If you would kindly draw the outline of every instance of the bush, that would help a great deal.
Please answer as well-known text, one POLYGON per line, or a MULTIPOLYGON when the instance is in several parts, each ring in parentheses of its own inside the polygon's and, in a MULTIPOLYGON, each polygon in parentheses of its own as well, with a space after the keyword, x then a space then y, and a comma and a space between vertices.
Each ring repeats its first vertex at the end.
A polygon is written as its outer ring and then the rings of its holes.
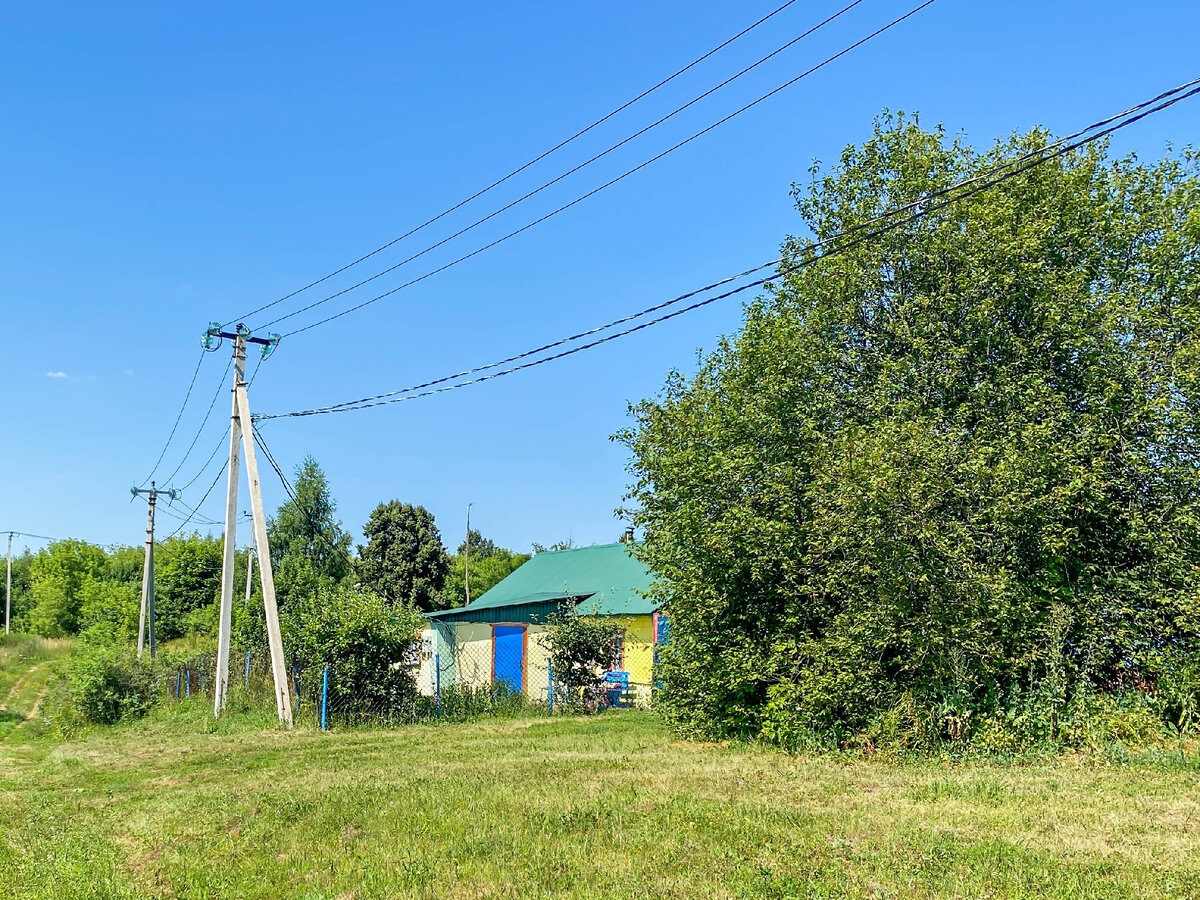
POLYGON ((548 635, 551 665, 554 677, 569 707, 584 711, 596 710, 601 706, 605 695, 604 673, 611 668, 618 654, 618 642, 622 635, 621 627, 609 619, 584 617, 572 611, 565 613, 555 613, 548 619, 548 635))
POLYGON ((91 724, 111 725, 123 720, 141 717, 153 706, 158 698, 156 667, 146 656, 140 661, 133 650, 123 647, 94 642, 82 641, 76 648, 66 665, 64 673, 64 708, 61 712, 64 718, 91 724))
POLYGON ((289 656, 300 667, 302 684, 309 692, 319 691, 324 669, 329 668, 329 707, 347 715, 377 714, 384 711, 412 707, 418 703, 415 680, 408 664, 410 655, 424 623, 423 617, 410 606, 387 604, 379 595, 363 589, 341 587, 290 610, 286 619, 289 656))

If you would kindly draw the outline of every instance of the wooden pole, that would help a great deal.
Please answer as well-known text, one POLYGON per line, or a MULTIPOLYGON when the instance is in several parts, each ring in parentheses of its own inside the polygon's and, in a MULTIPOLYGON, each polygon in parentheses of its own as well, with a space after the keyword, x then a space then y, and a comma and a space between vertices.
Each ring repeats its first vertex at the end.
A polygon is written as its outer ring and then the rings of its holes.
POLYGON ((214 712, 218 717, 226 706, 228 691, 232 613, 232 602, 236 548, 236 529, 240 467, 239 452, 243 434, 243 424, 239 415, 238 388, 244 378, 246 345, 244 336, 240 331, 234 340, 234 387, 232 393, 232 407, 229 452, 226 513, 218 633, 218 641, 214 688, 214 712))
POLYGON ((293 724, 291 697, 283 651, 265 515, 253 436, 253 428, 246 385, 239 382, 236 392, 239 412, 243 424, 242 437, 252 509, 255 543, 258 551, 269 647, 279 718, 290 729, 293 724))
POLYGON ((470 538, 470 511, 472 504, 469 503, 467 508, 466 521, 466 541, 464 547, 464 572, 466 605, 470 605, 469 562, 470 538))

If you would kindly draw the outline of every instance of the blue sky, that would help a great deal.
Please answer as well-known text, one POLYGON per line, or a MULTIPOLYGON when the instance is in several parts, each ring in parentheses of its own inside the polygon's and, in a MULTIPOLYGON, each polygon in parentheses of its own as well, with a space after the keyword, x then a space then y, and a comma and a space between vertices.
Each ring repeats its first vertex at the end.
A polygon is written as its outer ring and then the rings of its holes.
MULTIPOLYGON (((749 24, 782 1, 610 3, 68 3, 10 5, 0 34, 0 296, 5 338, 0 367, 7 416, 0 448, 0 528, 132 545, 141 541, 145 504, 129 502, 128 488, 146 477, 165 441, 197 361, 203 329, 283 295, 391 239, 526 161, 749 24)), ((920 14, 739 118, 590 200, 473 260, 347 317, 284 341, 250 388, 255 411, 277 412, 333 403, 438 377, 586 328, 769 259, 787 234, 801 230, 788 187, 866 135, 880 109, 916 111, 979 144, 1038 124, 1063 134, 1198 75, 1195 44, 1200 8, 1192 3, 938 1, 920 14)), ((656 393, 670 369, 693 370, 698 352, 739 325, 739 301, 727 301, 561 362, 444 395, 352 414, 269 422, 262 434, 288 470, 311 452, 327 471, 344 523, 357 537, 373 505, 394 498, 429 506, 452 547, 470 501, 473 523, 499 542, 523 550, 534 541, 608 542, 622 531, 613 514, 628 480, 625 451, 608 437, 626 422, 626 404, 656 393)), ((501 217, 323 310, 334 311, 407 280, 530 221, 684 138, 908 10, 916 1, 867 0, 835 23, 666 124, 501 217)), ((446 220, 280 308, 286 312, 398 261, 619 140, 798 34, 846 2, 797 2, 761 28, 574 144, 446 220)), ((218 390, 217 408, 173 483, 193 482, 184 499, 198 503, 221 461, 200 471, 228 422, 227 347, 206 357, 160 475, 175 470, 218 390)), ((1200 104, 1193 100, 1120 133, 1113 149, 1152 157, 1196 139, 1200 104)), ((218 519, 225 503, 223 480, 202 508, 218 519)), ((279 483, 266 479, 268 509, 284 499, 279 483)))

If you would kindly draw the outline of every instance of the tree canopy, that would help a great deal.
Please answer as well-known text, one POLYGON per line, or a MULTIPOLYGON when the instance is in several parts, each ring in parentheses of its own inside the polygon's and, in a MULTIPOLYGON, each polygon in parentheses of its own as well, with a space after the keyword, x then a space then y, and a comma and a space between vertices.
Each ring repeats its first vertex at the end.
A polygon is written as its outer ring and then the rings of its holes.
POLYGON ((372 589, 391 603, 411 605, 423 610, 434 609, 449 567, 449 560, 432 514, 425 508, 394 500, 376 507, 363 530, 369 543, 359 546, 360 570, 365 583, 372 589))
MULTIPOLYGON (((1018 723, 1027 733, 1055 731, 1073 704, 1135 687, 1176 724, 1193 708, 1200 647, 1198 409, 1200 374, 1200 189, 1194 153, 1143 164, 1094 147, 1070 152, 1009 180, 782 277, 746 309, 741 333, 720 343, 692 378, 673 372, 660 396, 632 407, 633 425, 618 436, 632 450, 631 514, 646 536, 638 552, 658 575, 673 625, 661 668, 662 705, 679 728, 708 736, 754 733, 787 743, 812 739, 923 742, 977 736, 1018 723)), ((1015 136, 982 153, 907 119, 884 117, 864 145, 847 148, 836 167, 793 194, 813 239, 823 241, 1047 142, 1043 132, 1015 136)), ((790 238, 784 249, 788 261, 804 260, 810 241, 790 238)))
POLYGON ((293 490, 297 500, 284 502, 268 522, 268 536, 279 602, 284 605, 295 597, 306 597, 331 588, 349 575, 351 570, 350 549, 353 541, 336 517, 336 503, 324 472, 312 456, 308 456, 297 468, 293 490))

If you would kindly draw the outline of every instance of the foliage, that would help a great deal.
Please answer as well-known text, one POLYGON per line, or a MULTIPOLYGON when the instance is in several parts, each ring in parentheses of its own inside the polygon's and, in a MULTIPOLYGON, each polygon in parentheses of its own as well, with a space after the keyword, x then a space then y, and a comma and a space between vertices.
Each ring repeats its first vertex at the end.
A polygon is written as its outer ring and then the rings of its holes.
MULTIPOLYGON (((88 578, 81 586, 79 592, 80 607, 79 620, 80 631, 85 632, 90 629, 100 629, 112 639, 136 642, 141 602, 141 590, 137 583, 121 582, 88 578)), ((164 639, 161 630, 156 630, 156 639, 164 639)))
POLYGON ((547 640, 550 650, 550 662, 556 685, 562 689, 563 697, 571 707, 581 710, 596 710, 604 697, 603 674, 615 666, 618 653, 618 644, 623 632, 619 624, 608 618, 581 616, 573 611, 552 614, 548 621, 547 640))
POLYGON ((139 660, 133 650, 122 644, 99 641, 81 641, 74 648, 64 674, 67 707, 59 713, 82 723, 108 725, 124 720, 143 716, 156 702, 159 692, 156 665, 146 656, 139 660))
MULTIPOLYGON (((489 555, 477 559, 474 548, 469 559, 470 589, 471 600, 477 599, 530 559, 528 554, 516 553, 505 548, 498 547, 489 555)), ((450 566, 439 600, 440 608, 452 608, 464 605, 467 601, 466 592, 466 559, 461 553, 450 558, 450 566)))
POLYGON ((393 501, 376 506, 363 530, 369 542, 364 546, 359 545, 360 572, 365 584, 393 604, 414 606, 423 610, 434 609, 449 568, 449 561, 433 516, 426 508, 393 501))
POLYGON ((310 455, 297 469, 293 488, 297 502, 287 501, 268 522, 268 536, 278 599, 281 609, 296 599, 306 599, 330 590, 351 573, 351 562, 348 554, 352 541, 336 518, 336 504, 324 472, 310 455))
POLYGON ((424 620, 412 606, 389 603, 377 594, 361 588, 339 587, 331 594, 289 610, 285 620, 285 650, 289 659, 299 668, 310 693, 320 684, 325 666, 329 669, 330 703, 343 710, 368 712, 375 709, 390 708, 417 698, 416 684, 408 663, 424 620))
MULTIPOLYGON (((704 736, 760 735, 782 743, 894 741, 927 746, 972 739, 974 730, 1030 710, 1036 720, 1013 726, 1023 738, 1068 742, 1063 716, 1093 696, 1151 696, 1161 681, 1181 696, 1157 707, 1169 725, 1194 727, 1195 683, 1175 676, 1195 669, 1200 643, 1197 435, 1200 431, 1200 183, 1192 153, 1146 165, 1093 148, 1074 152, 785 276, 747 310, 740 334, 719 344, 692 379, 672 373, 661 396, 633 407, 634 425, 619 436, 632 451, 634 521, 646 531, 638 554, 655 571, 672 620, 671 641, 662 651, 660 704, 671 721, 686 733, 704 736)), ((1017 136, 981 154, 901 117, 882 119, 865 145, 852 148, 796 202, 815 239, 822 241, 1047 142, 1043 132, 1017 136)), ((784 247, 788 260, 806 259, 808 243, 795 238, 784 247)))
POLYGON ((107 561, 104 549, 79 540, 54 541, 33 558, 30 569, 31 595, 32 604, 26 618, 26 625, 30 631, 46 637, 60 637, 78 632, 82 599, 81 590, 87 581, 103 577, 107 561))
POLYGON ((469 542, 470 548, 470 558, 473 560, 477 559, 481 560, 493 556, 501 549, 490 539, 484 537, 477 529, 469 529, 468 534, 468 539, 463 541, 458 548, 456 553, 460 556, 464 554, 469 542))
POLYGON ((194 536, 186 538, 175 537, 161 543, 156 551, 155 591, 156 595, 156 629, 159 640, 168 640, 186 635, 200 623, 207 621, 203 614, 197 614, 219 602, 220 584, 224 543, 220 536, 194 536))

